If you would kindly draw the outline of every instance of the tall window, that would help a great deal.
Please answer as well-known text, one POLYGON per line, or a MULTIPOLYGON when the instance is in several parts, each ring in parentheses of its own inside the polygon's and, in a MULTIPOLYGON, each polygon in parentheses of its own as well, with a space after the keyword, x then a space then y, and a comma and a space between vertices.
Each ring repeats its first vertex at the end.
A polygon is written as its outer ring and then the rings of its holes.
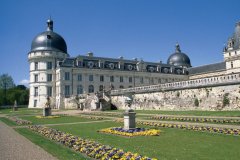
POLYGON ((78 85, 77 88, 77 94, 83 94, 83 89, 82 85, 78 85))
POLYGON ((52 69, 52 62, 47 62, 47 69, 52 69))
POLYGON ((47 96, 50 97, 52 96, 52 88, 53 87, 49 86, 47 88, 47 96))
POLYGON ((88 90, 89 93, 93 93, 94 91, 94 86, 93 85, 89 85, 88 90))
POLYGON ((48 82, 52 81, 52 74, 47 74, 47 80, 48 82))
POLYGON ((38 96, 38 87, 34 87, 34 95, 35 97, 38 96))
POLYGON ((77 76, 78 81, 82 81, 82 76, 83 75, 79 74, 77 76))
POLYGON ((65 96, 69 96, 70 94, 70 86, 69 85, 65 85, 65 96))
POLYGON ((142 76, 140 79, 140 83, 143 84, 144 82, 144 78, 142 76))
POLYGON ((34 100, 34 107, 37 107, 37 100, 34 100))
POLYGON ((114 76, 110 76, 110 82, 114 82, 114 76))
POLYGON ((100 75, 100 82, 104 82, 104 76, 102 75, 100 75))
POLYGON ((123 82, 123 76, 120 76, 120 82, 123 82))
POLYGON ((70 73, 69 72, 65 72, 65 80, 70 80, 70 73))
POLYGON ((89 81, 93 81, 93 75, 89 75, 89 81))
POLYGON ((34 65, 34 70, 38 70, 38 62, 35 62, 34 65))
POLYGON ((38 75, 36 73, 34 76, 34 82, 38 82, 38 75))
POLYGON ((231 62, 231 68, 233 68, 233 62, 231 62))
POLYGON ((129 77, 129 83, 132 83, 132 77, 129 77))

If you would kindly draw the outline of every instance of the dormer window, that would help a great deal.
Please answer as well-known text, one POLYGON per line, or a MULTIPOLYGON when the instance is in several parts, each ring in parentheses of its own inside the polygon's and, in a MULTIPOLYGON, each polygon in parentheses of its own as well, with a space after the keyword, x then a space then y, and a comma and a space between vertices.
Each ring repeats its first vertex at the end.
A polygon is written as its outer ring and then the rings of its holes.
POLYGON ((51 39, 51 35, 47 35, 47 39, 51 39))

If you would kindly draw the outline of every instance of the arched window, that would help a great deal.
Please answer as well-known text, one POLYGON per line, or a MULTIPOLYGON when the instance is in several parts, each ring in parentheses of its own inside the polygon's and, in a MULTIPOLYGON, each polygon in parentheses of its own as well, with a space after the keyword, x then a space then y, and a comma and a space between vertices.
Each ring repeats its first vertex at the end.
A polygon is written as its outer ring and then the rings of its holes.
POLYGON ((119 88, 122 89, 125 87, 121 85, 120 84, 119 88))
POLYGON ((83 89, 82 85, 78 85, 77 88, 77 94, 83 94, 83 89))
POLYGON ((89 85, 88 90, 89 93, 93 93, 94 91, 94 86, 93 85, 89 85))

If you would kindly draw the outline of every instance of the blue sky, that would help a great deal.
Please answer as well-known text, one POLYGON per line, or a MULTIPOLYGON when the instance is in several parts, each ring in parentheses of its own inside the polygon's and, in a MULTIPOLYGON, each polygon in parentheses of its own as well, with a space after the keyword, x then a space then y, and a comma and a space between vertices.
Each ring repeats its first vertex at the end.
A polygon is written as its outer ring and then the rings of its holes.
POLYGON ((159 62, 161 59, 165 64, 169 56, 173 53, 176 42, 180 44, 181 50, 189 56, 191 60, 192 66, 196 66, 223 61, 222 49, 228 38, 233 33, 236 22, 240 20, 240 14, 239 10, 240 0, 40 0, 0 0, 0 15, 1 19, 0 32, 1 55, 0 74, 7 73, 12 76, 16 84, 20 84, 21 81, 29 79, 29 67, 27 55, 30 50, 32 39, 39 33, 46 30, 46 20, 51 16, 54 22, 54 31, 63 36, 68 46, 68 52, 71 56, 84 55, 91 50, 95 56, 110 57, 115 58, 121 56, 127 59, 137 58, 141 58, 145 61, 159 62))

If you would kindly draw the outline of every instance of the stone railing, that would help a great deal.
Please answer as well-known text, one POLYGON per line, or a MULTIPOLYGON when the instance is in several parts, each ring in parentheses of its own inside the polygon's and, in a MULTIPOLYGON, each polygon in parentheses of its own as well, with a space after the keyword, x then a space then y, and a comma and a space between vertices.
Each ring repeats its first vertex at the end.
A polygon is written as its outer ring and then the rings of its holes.
POLYGON ((219 86, 236 84, 240 84, 240 74, 228 74, 230 75, 219 76, 207 78, 196 79, 192 80, 175 82, 171 83, 165 83, 163 84, 146 86, 138 87, 124 89, 114 90, 111 91, 111 95, 120 95, 131 92, 138 93, 155 92, 159 91, 178 90, 182 89, 195 88, 219 86))

